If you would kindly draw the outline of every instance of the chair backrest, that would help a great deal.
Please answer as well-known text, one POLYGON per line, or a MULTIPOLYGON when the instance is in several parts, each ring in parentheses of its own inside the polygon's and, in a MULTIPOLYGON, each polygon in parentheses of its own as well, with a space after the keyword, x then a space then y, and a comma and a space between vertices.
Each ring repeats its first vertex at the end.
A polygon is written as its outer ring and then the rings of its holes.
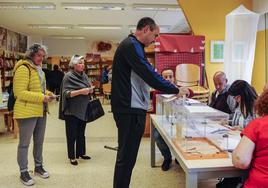
POLYGON ((102 87, 103 93, 106 94, 112 93, 111 92, 111 84, 109 83, 105 84, 103 84, 102 87))
POLYGON ((194 86, 199 85, 200 75, 200 68, 198 65, 192 64, 178 64, 176 67, 176 73, 175 77, 176 79, 177 85, 184 86, 194 86))

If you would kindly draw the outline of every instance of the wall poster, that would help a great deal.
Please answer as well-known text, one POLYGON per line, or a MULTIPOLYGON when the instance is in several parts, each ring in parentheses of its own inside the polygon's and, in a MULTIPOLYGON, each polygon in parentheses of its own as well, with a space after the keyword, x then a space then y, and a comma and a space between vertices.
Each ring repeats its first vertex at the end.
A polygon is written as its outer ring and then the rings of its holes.
POLYGON ((0 27, 0 49, 6 50, 7 46, 7 29, 6 29, 2 27, 0 27))
POLYGON ((20 34, 19 35, 19 52, 24 53, 26 52, 27 48, 27 36, 20 34))
POLYGON ((9 51, 13 51, 18 52, 19 48, 19 34, 9 30, 7 30, 7 50, 9 51))

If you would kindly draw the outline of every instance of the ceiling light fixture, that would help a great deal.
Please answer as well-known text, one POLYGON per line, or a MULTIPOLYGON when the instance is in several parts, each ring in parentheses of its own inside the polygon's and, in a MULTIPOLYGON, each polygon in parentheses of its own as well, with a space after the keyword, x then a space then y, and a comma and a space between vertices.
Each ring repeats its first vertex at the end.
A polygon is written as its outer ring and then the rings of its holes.
POLYGON ((29 10, 54 10, 56 9, 56 5, 53 3, 47 2, 49 3, 41 2, 0 2, 0 9, 10 9, 29 10))
POLYGON ((50 38, 61 39, 72 39, 83 40, 86 38, 83 36, 78 36, 64 35, 53 35, 49 36, 50 38))
POLYGON ((122 26, 118 25, 79 25, 77 26, 81 29, 88 29, 103 30, 113 30, 122 29, 122 26))
MULTIPOLYGON (((171 26, 169 25, 159 25, 160 31, 160 33, 168 32, 171 28, 171 26)), ((131 31, 134 32, 135 32, 136 28, 136 25, 130 25, 128 26, 131 31)))
POLYGON ((125 4, 117 3, 109 3, 111 4, 103 3, 61 3, 61 5, 64 9, 69 10, 124 10, 125 6, 126 6, 125 4))
POLYGON ((27 26, 31 27, 29 28, 36 29, 71 29, 74 27, 71 25, 60 25, 56 24, 58 25, 53 24, 55 25, 51 24, 31 24, 27 26))
POLYGON ((143 11, 179 11, 180 9, 179 5, 163 4, 133 4, 133 8, 134 10, 143 11))

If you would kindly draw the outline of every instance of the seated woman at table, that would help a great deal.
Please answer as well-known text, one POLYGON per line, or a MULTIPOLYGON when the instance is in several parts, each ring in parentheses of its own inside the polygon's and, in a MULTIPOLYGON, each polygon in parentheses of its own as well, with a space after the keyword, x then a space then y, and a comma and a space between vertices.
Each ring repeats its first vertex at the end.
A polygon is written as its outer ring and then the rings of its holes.
POLYGON ((242 131, 241 135, 242 137, 237 147, 234 151, 232 155, 232 160, 235 167, 242 169, 249 169, 249 178, 245 181, 244 188, 255 187, 267 187, 268 183, 268 123, 268 90, 265 90, 257 100, 255 108, 256 112, 260 117, 250 122, 246 128, 242 131))
MULTIPOLYGON (((257 94, 254 88, 244 80, 237 80, 233 82, 228 91, 229 96, 233 96, 236 102, 236 108, 232 118, 231 119, 230 125, 235 126, 239 125, 241 128, 245 128, 256 116, 254 112, 254 108, 255 102, 257 98, 257 94)), ((234 178, 222 178, 216 185, 217 188, 232 187, 238 187, 236 186, 242 183, 241 178, 237 177, 232 177, 234 178)))
POLYGON ((256 116, 254 113, 254 105, 256 100, 258 96, 254 88, 244 80, 237 80, 233 82, 228 91, 229 95, 233 96, 236 101, 236 109, 232 119, 231 126, 239 125, 243 128, 245 128, 248 123, 253 120, 256 116))

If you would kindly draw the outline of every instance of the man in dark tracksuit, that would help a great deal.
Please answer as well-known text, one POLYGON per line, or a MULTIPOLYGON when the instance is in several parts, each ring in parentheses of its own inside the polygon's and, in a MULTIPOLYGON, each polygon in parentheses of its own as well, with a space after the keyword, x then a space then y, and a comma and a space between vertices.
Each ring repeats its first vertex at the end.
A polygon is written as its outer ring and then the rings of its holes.
POLYGON ((188 89, 184 88, 178 88, 155 72, 145 56, 144 47, 151 44, 159 34, 159 27, 152 18, 144 17, 138 23, 136 33, 130 35, 121 42, 115 53, 113 65, 112 90, 112 95, 111 102, 113 115, 118 129, 118 149, 115 167, 113 188, 129 188, 132 171, 134 167, 142 135, 143 135, 144 131, 146 115, 149 105, 149 86, 165 93, 185 95, 189 93, 188 89))

